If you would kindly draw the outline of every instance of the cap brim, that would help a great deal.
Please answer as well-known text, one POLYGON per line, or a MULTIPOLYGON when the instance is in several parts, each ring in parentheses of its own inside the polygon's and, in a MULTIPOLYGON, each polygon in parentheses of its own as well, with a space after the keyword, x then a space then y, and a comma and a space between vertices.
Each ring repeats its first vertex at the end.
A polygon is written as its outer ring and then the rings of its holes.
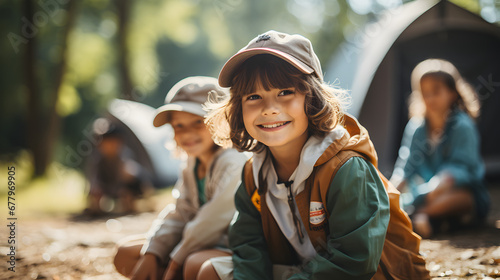
POLYGON ((190 113, 196 115, 203 117, 206 116, 206 112, 205 112, 200 104, 191 102, 179 102, 181 101, 173 103, 167 104, 157 109, 156 115, 153 121, 153 125, 156 127, 159 127, 167 123, 167 116, 169 112, 178 111, 190 113))
POLYGON ((269 48, 251 48, 253 49, 244 50, 239 52, 230 58, 225 64, 219 74, 218 80, 221 87, 228 87, 232 86, 232 80, 234 71, 245 61, 251 57, 260 54, 270 54, 278 57, 288 62, 302 72, 306 74, 310 74, 314 73, 314 70, 301 61, 289 54, 281 51, 269 48))

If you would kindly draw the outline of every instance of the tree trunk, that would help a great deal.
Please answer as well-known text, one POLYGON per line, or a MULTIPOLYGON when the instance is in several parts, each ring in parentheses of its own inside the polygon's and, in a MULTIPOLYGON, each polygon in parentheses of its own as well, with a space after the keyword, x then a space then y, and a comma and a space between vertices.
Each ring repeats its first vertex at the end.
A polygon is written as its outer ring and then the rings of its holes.
MULTIPOLYGON (((79 1, 69 1, 67 6, 66 23, 63 32, 62 50, 61 57, 55 75, 54 87, 48 100, 48 107, 45 111, 40 97, 41 91, 38 84, 36 75, 37 67, 37 59, 36 55, 37 47, 36 35, 28 41, 26 48, 26 57, 25 61, 26 81, 28 89, 28 144, 33 156, 34 174, 35 177, 45 174, 47 168, 52 159, 53 153, 60 131, 60 117, 56 111, 56 107, 66 68, 69 35, 74 25, 76 14, 76 5, 79 1)), ((31 0, 25 0, 25 16, 29 19, 33 19, 34 13, 33 5, 31 0)))
MULTIPOLYGON (((28 146, 31 151, 33 159, 34 171, 35 176, 43 174, 45 171, 47 164, 44 157, 44 150, 41 146, 38 138, 44 123, 41 117, 41 111, 40 109, 41 101, 39 88, 36 76, 37 62, 36 55, 37 37, 35 36, 29 39, 26 45, 24 62, 26 83, 28 91, 28 109, 27 132, 27 138, 28 146)), ((34 12, 33 1, 27 0, 24 3, 24 16, 28 19, 33 19, 34 12)))
POLYGON ((128 26, 129 17, 130 11, 130 0, 115 0, 115 4, 117 9, 118 19, 118 31, 117 35, 118 39, 118 62, 119 72, 121 84, 122 97, 129 100, 137 100, 139 96, 136 95, 139 93, 133 92, 133 83, 130 76, 129 61, 129 51, 127 42, 128 26))

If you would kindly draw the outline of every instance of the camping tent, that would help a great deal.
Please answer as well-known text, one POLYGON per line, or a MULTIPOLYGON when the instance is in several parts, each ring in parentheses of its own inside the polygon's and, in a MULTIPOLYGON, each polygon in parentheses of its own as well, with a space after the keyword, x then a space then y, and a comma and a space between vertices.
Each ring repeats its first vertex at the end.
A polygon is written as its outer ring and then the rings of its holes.
POLYGON ((177 180, 180 166, 180 160, 173 157, 169 149, 166 148, 166 144, 175 147, 173 136, 173 130, 168 124, 158 128, 153 126, 153 120, 156 113, 155 109, 147 105, 137 102, 119 99, 114 99, 108 107, 109 114, 107 117, 116 125, 122 127, 126 144, 134 153, 134 158, 146 171, 155 187, 164 187, 175 184, 177 180))
POLYGON ((350 90, 352 98, 352 104, 348 111, 359 118, 359 120, 369 131, 379 156, 379 168, 387 176, 391 175, 405 125, 408 120, 407 100, 411 92, 410 83, 410 73, 418 63, 429 58, 442 58, 450 61, 458 68, 464 78, 477 90, 482 104, 481 115, 477 123, 481 136, 482 154, 486 163, 487 175, 497 177, 500 173, 500 27, 487 22, 480 17, 448 1, 426 0, 417 0, 381 14, 378 21, 368 25, 349 42, 342 45, 327 69, 325 79, 332 82, 337 80, 339 85, 350 90))

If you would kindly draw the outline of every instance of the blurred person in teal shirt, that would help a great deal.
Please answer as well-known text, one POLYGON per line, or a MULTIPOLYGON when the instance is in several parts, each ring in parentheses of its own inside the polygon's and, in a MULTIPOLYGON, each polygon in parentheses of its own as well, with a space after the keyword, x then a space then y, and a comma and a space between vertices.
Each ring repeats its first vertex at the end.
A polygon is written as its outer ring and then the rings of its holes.
POLYGON ((412 93, 410 97, 410 120, 405 129, 399 155, 391 180, 402 193, 403 204, 411 216, 415 231, 423 237, 429 237, 439 228, 482 221, 486 218, 489 210, 489 196, 483 181, 484 167, 480 154, 479 134, 473 120, 478 116, 480 104, 475 92, 463 79, 457 70, 450 62, 438 59, 429 59, 418 64, 412 73, 412 93))

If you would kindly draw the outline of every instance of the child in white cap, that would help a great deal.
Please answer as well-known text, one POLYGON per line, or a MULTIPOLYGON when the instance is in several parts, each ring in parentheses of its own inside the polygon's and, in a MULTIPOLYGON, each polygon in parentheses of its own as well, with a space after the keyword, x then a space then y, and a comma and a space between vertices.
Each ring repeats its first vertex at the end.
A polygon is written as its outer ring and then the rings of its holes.
POLYGON ((215 78, 198 76, 184 79, 177 83, 166 96, 165 105, 159 108, 153 122, 154 126, 158 127, 168 123, 172 126, 175 134, 174 138, 178 147, 188 155, 186 165, 175 187, 181 195, 177 198, 175 210, 164 209, 151 229, 147 239, 126 242, 118 248, 114 263, 118 272, 133 279, 195 279, 202 264, 211 257, 230 255, 227 242, 227 229, 235 212, 234 195, 237 186, 239 185, 242 167, 247 157, 233 149, 223 149, 214 143, 204 121, 205 112, 202 107, 211 91, 222 97, 228 93, 219 87, 215 78))

